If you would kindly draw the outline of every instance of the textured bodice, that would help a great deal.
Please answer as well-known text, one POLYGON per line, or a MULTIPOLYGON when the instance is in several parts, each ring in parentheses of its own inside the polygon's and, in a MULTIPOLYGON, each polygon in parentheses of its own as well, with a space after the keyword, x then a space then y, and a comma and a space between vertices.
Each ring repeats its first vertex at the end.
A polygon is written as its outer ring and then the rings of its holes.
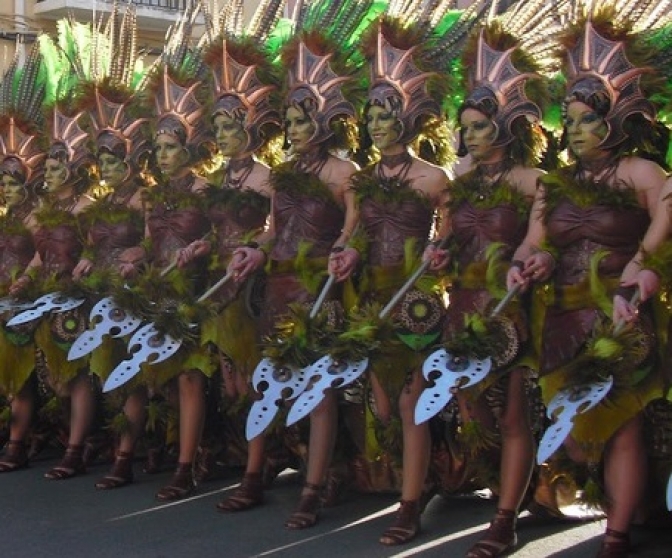
POLYGON ((75 223, 64 223, 51 226, 40 226, 34 234, 35 247, 42 261, 41 273, 45 276, 54 273, 61 275, 69 275, 79 261, 83 247, 82 238, 75 223))
POLYGON ((522 242, 526 232, 527 223, 517 207, 508 204, 491 207, 479 208, 467 201, 463 201, 451 214, 451 220, 454 237, 457 248, 455 255, 456 260, 461 270, 470 263, 485 260, 487 248, 494 243, 499 243, 503 245, 502 258, 509 258, 518 245, 522 242))
POLYGON ((620 275, 624 267, 637 251, 650 222, 648 211, 642 208, 622 207, 606 205, 595 205, 587 207, 579 207, 566 198, 549 211, 547 219, 547 233, 549 241, 558 249, 559 257, 556 278, 557 284, 575 284, 587 279, 591 259, 596 252, 603 250, 607 252, 606 256, 600 261, 599 268, 600 275, 614 277, 620 275))
POLYGON ((250 231, 263 230, 268 215, 269 201, 262 195, 253 191, 247 190, 245 191, 233 191, 226 201, 213 199, 207 211, 207 215, 216 233, 218 250, 218 256, 222 259, 226 259, 234 249, 238 247, 250 231))
POLYGON ((308 257, 324 257, 329 253, 334 243, 340 235, 344 220, 344 212, 330 194, 318 196, 286 188, 276 192, 274 200, 274 222, 276 234, 276 240, 270 258, 279 261, 294 259, 298 254, 301 243, 309 243, 311 247, 308 253, 308 257))

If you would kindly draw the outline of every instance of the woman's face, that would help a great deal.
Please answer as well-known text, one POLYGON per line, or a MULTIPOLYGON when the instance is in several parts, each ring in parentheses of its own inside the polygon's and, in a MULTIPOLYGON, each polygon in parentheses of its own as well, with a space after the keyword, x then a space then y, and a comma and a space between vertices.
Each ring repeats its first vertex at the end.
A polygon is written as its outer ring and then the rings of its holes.
POLYGON ((247 136, 241 123, 228 115, 224 114, 218 114, 214 119, 214 125, 215 137, 219 151, 224 158, 235 158, 245 154, 245 149, 247 145, 247 136))
POLYGON ((10 208, 19 205, 26 200, 27 194, 23 184, 9 174, 2 174, 0 177, 0 186, 3 198, 7 208, 10 208))
POLYGON ((305 112, 293 106, 287 109, 285 122, 287 138, 295 150, 300 153, 309 151, 311 147, 310 141, 315 132, 316 128, 314 123, 305 112))
POLYGON ((121 186, 127 173, 127 165, 122 159, 108 152, 102 151, 98 157, 98 162, 101 179, 105 184, 107 186, 114 189, 121 186))
POLYGON ((176 137, 170 134, 161 133, 157 135, 154 143, 157 163, 161 172, 169 177, 175 175, 188 166, 189 158, 187 151, 176 137))
POLYGON ((390 112, 381 106, 373 105, 367 110, 366 119, 367 131, 372 140, 374 145, 379 151, 384 152, 394 146, 398 145, 399 132, 398 119, 390 112))
POLYGON ((604 119, 599 115, 589 106, 579 101, 572 101, 567 108, 567 113, 565 121, 565 127, 567 135, 569 148, 578 160, 589 160, 603 156, 604 151, 599 146, 607 135, 608 129, 604 119))
POLYGON ((44 174, 45 193, 56 193, 66 184, 68 176, 68 170, 65 164, 58 159, 48 158, 45 163, 44 174))
POLYGON ((460 117, 461 132, 464 145, 474 161, 484 163, 495 162, 502 159, 504 148, 493 148, 492 145, 496 136, 497 130, 491 118, 490 118, 483 113, 473 108, 467 108, 462 113, 460 117))

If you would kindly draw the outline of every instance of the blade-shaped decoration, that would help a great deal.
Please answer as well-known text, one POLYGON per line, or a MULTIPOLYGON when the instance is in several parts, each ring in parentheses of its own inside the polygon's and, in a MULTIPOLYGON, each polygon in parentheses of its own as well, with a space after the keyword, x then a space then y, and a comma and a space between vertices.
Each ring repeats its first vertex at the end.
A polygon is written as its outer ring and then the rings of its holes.
POLYGON ((672 473, 668 479, 668 480, 666 492, 666 499, 667 509, 672 512, 672 473))
POLYGON ((270 425, 277 413, 283 400, 290 400, 301 394, 308 384, 309 377, 305 369, 285 366, 276 367, 270 359, 264 358, 258 365, 254 372, 252 381, 255 391, 263 394, 262 399, 254 402, 249 413, 246 426, 246 438, 251 440, 259 435, 270 425))
POLYGON ((131 358, 124 360, 114 369, 104 384, 103 391, 106 393, 121 386, 133 378, 141 369, 143 363, 155 364, 165 360, 174 354, 181 347, 181 342, 169 336, 158 331, 153 323, 148 323, 137 331, 132 337, 128 345, 131 358))
MULTIPOLYGON (((148 323, 135 333, 128 344, 129 352, 132 356, 121 363, 112 371, 103 388, 103 392, 107 392, 117 388, 129 381, 140 371, 143 363, 151 365, 164 361, 176 353, 182 345, 182 339, 175 339, 169 335, 159 332, 153 323, 148 323)), ((231 279, 234 274, 227 274, 201 296, 197 301, 199 303, 203 302, 231 279)))
POLYGON ((54 292, 42 296, 33 302, 31 308, 20 313, 15 316, 7 322, 8 326, 20 325, 40 318, 49 313, 60 313, 74 309, 82 305, 86 299, 78 299, 66 296, 59 292, 54 292))
MULTIPOLYGON (((453 355, 444 349, 439 349, 430 355, 423 364, 423 375, 430 384, 422 393, 416 405, 414 420, 417 425, 422 424, 436 415, 449 403, 457 390, 472 386, 483 380, 488 374, 492 367, 492 358, 480 359, 468 356, 453 355)), ((520 290, 520 286, 516 285, 508 291, 504 298, 500 301, 490 314, 490 318, 496 318, 520 290)))
POLYGON ((537 463, 541 464, 548 460, 556 450, 560 447, 571 432, 574 425, 573 421, 575 417, 588 411, 600 403, 608 394, 613 384, 613 376, 603 381, 576 386, 562 390, 556 394, 548 406, 546 415, 550 418, 556 418, 556 422, 547 429, 540 442, 537 455, 537 463))
POLYGON ((359 378, 368 366, 369 358, 353 363, 342 361, 335 361, 330 355, 326 355, 305 369, 308 385, 291 407, 287 420, 287 425, 291 426, 314 410, 324 398, 328 389, 336 389, 346 387, 359 378))
MULTIPOLYGON (((328 389, 344 387, 350 384, 360 377, 367 369, 369 362, 369 357, 354 362, 346 361, 336 361, 329 355, 325 355, 306 369, 310 381, 309 385, 293 405, 288 416, 288 427, 306 416, 319 405, 324 398, 328 389)), ((385 319, 401 301, 406 294, 429 267, 431 260, 425 260, 421 264, 394 295, 378 315, 379 320, 385 319)), ((436 247, 442 248, 446 243, 448 238, 444 238, 436 247)))
POLYGON ((116 339, 133 333, 142 324, 142 320, 116 305, 111 297, 105 297, 94 306, 90 314, 90 323, 94 327, 85 331, 75 341, 69 351, 68 356, 69 361, 75 360, 88 354, 101 345, 106 334, 116 339))
POLYGON ((489 357, 483 360, 467 357, 462 357, 450 354, 444 349, 439 349, 430 355, 424 362, 422 371, 425 378, 431 385, 425 388, 420 396, 416 405, 414 419, 417 425, 422 424, 440 412, 452 399, 455 390, 473 385, 485 378, 491 369, 492 362, 489 357))
MULTIPOLYGON (((614 381, 613 375, 604 380, 568 387, 558 392, 547 406, 547 417, 556 418, 556 422, 547 429, 540 442, 537 455, 537 463, 541 464, 548 460, 561 445, 570 433, 574 425, 573 421, 575 417, 588 411, 596 406, 607 396, 613 385, 614 381)), ((614 326, 613 335, 618 335, 626 325, 626 320, 619 320, 614 326)), ((639 305, 640 297, 640 292, 637 288, 630 301, 631 306, 639 305)))
MULTIPOLYGON (((254 402, 247 419, 246 430, 246 439, 251 440, 261 434, 270 424, 279 410, 282 400, 290 400, 299 396, 307 386, 310 378, 307 372, 312 366, 304 368, 285 366, 276 367, 271 359, 263 358, 255 369, 252 380, 254 388, 257 393, 263 393, 263 397, 259 400, 254 402)), ((335 275, 329 275, 309 314, 309 320, 314 319, 317 315, 335 281, 335 275)))

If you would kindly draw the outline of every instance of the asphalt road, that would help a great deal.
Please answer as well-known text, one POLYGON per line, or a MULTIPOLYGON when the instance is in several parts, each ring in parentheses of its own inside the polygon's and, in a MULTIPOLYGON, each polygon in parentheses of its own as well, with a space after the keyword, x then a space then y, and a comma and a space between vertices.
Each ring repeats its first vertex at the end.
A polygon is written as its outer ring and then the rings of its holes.
MULTIPOLYGON (((317 526, 304 531, 287 531, 282 523, 295 506, 301 483, 293 472, 281 476, 267 493, 266 505, 237 515, 216 512, 215 505, 237 482, 236 477, 202 484, 195 496, 177 503, 161 504, 154 501, 154 493, 170 478, 170 472, 149 476, 140 472, 141 464, 136 462, 136 483, 113 491, 97 491, 92 485, 107 469, 107 465, 97 465, 86 475, 65 481, 50 481, 43 478, 43 473, 57 462, 54 458, 36 462, 28 469, 0 476, 0 558, 95 557, 99 558, 248 557, 396 557, 461 557, 477 539, 494 510, 495 503, 476 496, 432 499, 423 517, 423 532, 409 545, 393 548, 382 547, 376 540, 390 522, 397 503, 394 495, 351 495, 339 506, 324 510, 317 526)), ((603 521, 570 524, 526 515, 519 520, 519 549, 511 556, 573 558, 595 555, 604 526, 603 521)), ((639 528, 634 532, 635 556, 652 558, 672 556, 672 519, 666 529, 639 528)))

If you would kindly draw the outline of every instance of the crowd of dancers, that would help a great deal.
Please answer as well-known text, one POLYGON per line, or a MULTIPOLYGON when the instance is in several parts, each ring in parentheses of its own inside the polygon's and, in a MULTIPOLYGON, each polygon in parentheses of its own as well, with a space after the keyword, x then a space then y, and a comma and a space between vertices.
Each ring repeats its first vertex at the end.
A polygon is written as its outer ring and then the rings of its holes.
POLYGON ((399 491, 401 501, 393 523, 379 538, 383 545, 402 545, 418 535, 422 511, 433 496, 490 488, 498 502, 491 524, 467 554, 471 558, 502 556, 516 548, 516 518, 523 508, 563 517, 567 505, 580 502, 607 515, 600 558, 628 556, 630 526, 636 518, 669 514, 663 495, 672 472, 669 339, 672 266, 668 127, 672 79, 671 2, 663 0, 562 0, 519 2, 502 12, 494 0, 459 11, 451 0, 408 1, 324 0, 297 2, 288 18, 282 0, 263 0, 249 25, 243 23, 241 1, 231 0, 215 15, 206 1, 189 2, 156 61, 146 67, 138 50, 133 5, 92 23, 59 22, 57 36, 41 35, 24 60, 14 59, 0 82, 0 187, 5 210, 0 222, 0 394, 3 398, 1 474, 24 469, 46 444, 63 444, 65 455, 45 476, 56 481, 83 474, 105 444, 112 446, 110 471, 94 485, 103 491, 130 485, 141 452, 146 473, 157 473, 173 451, 174 475, 155 497, 163 502, 184 499, 223 466, 245 470, 240 485, 216 507, 224 513, 240 512, 263 504, 265 490, 287 466, 301 471, 305 482, 286 528, 307 529, 347 491, 399 491))

